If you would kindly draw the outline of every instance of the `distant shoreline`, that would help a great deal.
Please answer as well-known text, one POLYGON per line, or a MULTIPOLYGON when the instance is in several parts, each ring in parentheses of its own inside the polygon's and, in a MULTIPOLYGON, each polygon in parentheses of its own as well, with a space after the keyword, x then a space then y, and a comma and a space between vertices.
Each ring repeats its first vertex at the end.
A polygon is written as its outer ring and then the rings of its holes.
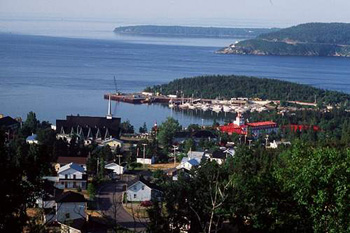
POLYGON ((211 27, 200 27, 178 26, 167 26, 145 25, 138 25, 134 26, 123 26, 115 28, 114 32, 119 35, 138 36, 166 37, 181 38, 222 38, 229 39, 227 38, 245 39, 254 38, 262 34, 277 31, 277 28, 233 28, 211 27))

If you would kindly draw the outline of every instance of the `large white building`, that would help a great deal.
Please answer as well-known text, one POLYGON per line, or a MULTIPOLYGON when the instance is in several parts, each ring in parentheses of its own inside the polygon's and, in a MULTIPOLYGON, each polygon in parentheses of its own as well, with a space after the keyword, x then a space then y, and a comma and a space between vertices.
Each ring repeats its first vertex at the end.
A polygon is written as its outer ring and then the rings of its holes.
POLYGON ((73 188, 77 188, 86 189, 87 178, 85 173, 85 169, 81 166, 77 164, 73 163, 70 163, 66 165, 59 168, 58 173, 58 181, 55 186, 62 189, 66 188, 70 189, 73 188))

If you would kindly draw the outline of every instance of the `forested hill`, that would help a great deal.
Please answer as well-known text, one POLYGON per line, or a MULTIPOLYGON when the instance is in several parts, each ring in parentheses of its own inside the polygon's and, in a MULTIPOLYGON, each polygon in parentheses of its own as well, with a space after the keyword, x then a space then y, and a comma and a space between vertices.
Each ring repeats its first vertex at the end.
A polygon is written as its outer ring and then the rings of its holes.
POLYGON ((243 41, 218 51, 220 53, 244 54, 265 55, 287 55, 310 56, 339 56, 350 57, 350 24, 344 23, 308 23, 264 34, 257 36, 257 38, 243 41))
POLYGON ((264 33, 274 32, 279 29, 259 28, 230 28, 208 27, 197 27, 175 26, 165 26, 145 25, 140 26, 131 26, 119 27, 115 28, 114 32, 118 34, 125 35, 149 36, 170 37, 190 37, 197 38, 201 37, 206 38, 240 38, 245 39, 250 38, 254 38, 264 33))
POLYGON ((222 97, 228 99, 235 97, 242 97, 257 98, 275 100, 305 101, 310 102, 314 102, 316 96, 318 102, 329 103, 333 104, 347 101, 350 97, 350 95, 348 94, 320 89, 311 86, 283 81, 272 79, 230 75, 231 76, 202 76, 190 78, 177 79, 167 84, 159 85, 153 87, 149 87, 144 91, 155 92, 159 92, 166 95, 179 93, 182 91, 186 97, 191 97, 193 95, 198 98, 213 98, 222 97))

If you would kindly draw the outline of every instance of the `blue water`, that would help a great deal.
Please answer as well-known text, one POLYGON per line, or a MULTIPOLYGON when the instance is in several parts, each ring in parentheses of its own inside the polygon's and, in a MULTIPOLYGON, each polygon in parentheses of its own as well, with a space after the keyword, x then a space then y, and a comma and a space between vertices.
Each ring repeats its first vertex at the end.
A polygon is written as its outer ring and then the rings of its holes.
MULTIPOLYGON (((350 59, 342 58, 310 57, 289 57, 222 55, 213 52, 225 44, 220 40, 212 41, 199 40, 197 45, 193 39, 180 39, 177 46, 177 39, 151 38, 128 38, 118 37, 109 40, 95 39, 64 38, 7 34, 0 34, 0 113, 7 115, 24 117, 30 111, 35 111, 41 120, 48 120, 53 123, 59 118, 72 114, 103 116, 106 112, 107 104, 103 97, 104 93, 114 91, 113 75, 117 80, 119 90, 123 92, 140 91, 147 86, 169 82, 176 78, 188 77, 209 74, 239 74, 273 78, 308 84, 318 87, 341 91, 350 93, 350 59)), ((206 115, 192 113, 176 112, 158 105, 143 105, 137 106, 120 103, 115 106, 115 115, 120 117, 124 120, 129 119, 137 128, 145 122, 150 126, 156 121, 160 122, 169 116, 176 117, 184 126, 193 123, 201 123, 203 117, 206 124, 211 124, 213 117, 223 121, 224 116, 206 115)))

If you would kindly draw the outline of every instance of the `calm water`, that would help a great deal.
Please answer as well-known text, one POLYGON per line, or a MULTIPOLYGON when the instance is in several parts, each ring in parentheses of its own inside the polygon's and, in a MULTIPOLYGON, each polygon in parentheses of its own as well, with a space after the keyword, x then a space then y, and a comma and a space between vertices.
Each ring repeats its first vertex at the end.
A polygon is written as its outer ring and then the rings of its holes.
MULTIPOLYGON (((106 40, 94 39, 64 38, 8 34, 0 34, 0 113, 7 115, 24 117, 30 111, 35 111, 41 120, 48 120, 53 123, 58 118, 63 118, 67 115, 73 114, 102 116, 106 114, 107 104, 103 97, 104 93, 114 91, 113 75, 118 80, 118 89, 123 92, 140 91, 147 86, 157 84, 165 83, 177 78, 209 74, 240 74, 279 79, 308 84, 318 87, 342 91, 350 93, 350 59, 340 58, 298 57, 272 57, 224 55, 213 54, 215 50, 227 44, 228 41, 200 39, 197 44, 193 39, 131 38, 118 37, 106 40)), ((120 103, 115 105, 115 115, 120 116, 124 120, 129 119, 137 128, 145 122, 150 126, 156 121, 159 123, 169 116, 175 117, 184 125, 192 123, 201 123, 204 117, 204 123, 211 124, 214 118, 223 120, 226 116, 185 112, 173 112, 169 109, 158 105, 133 105, 120 103)))

